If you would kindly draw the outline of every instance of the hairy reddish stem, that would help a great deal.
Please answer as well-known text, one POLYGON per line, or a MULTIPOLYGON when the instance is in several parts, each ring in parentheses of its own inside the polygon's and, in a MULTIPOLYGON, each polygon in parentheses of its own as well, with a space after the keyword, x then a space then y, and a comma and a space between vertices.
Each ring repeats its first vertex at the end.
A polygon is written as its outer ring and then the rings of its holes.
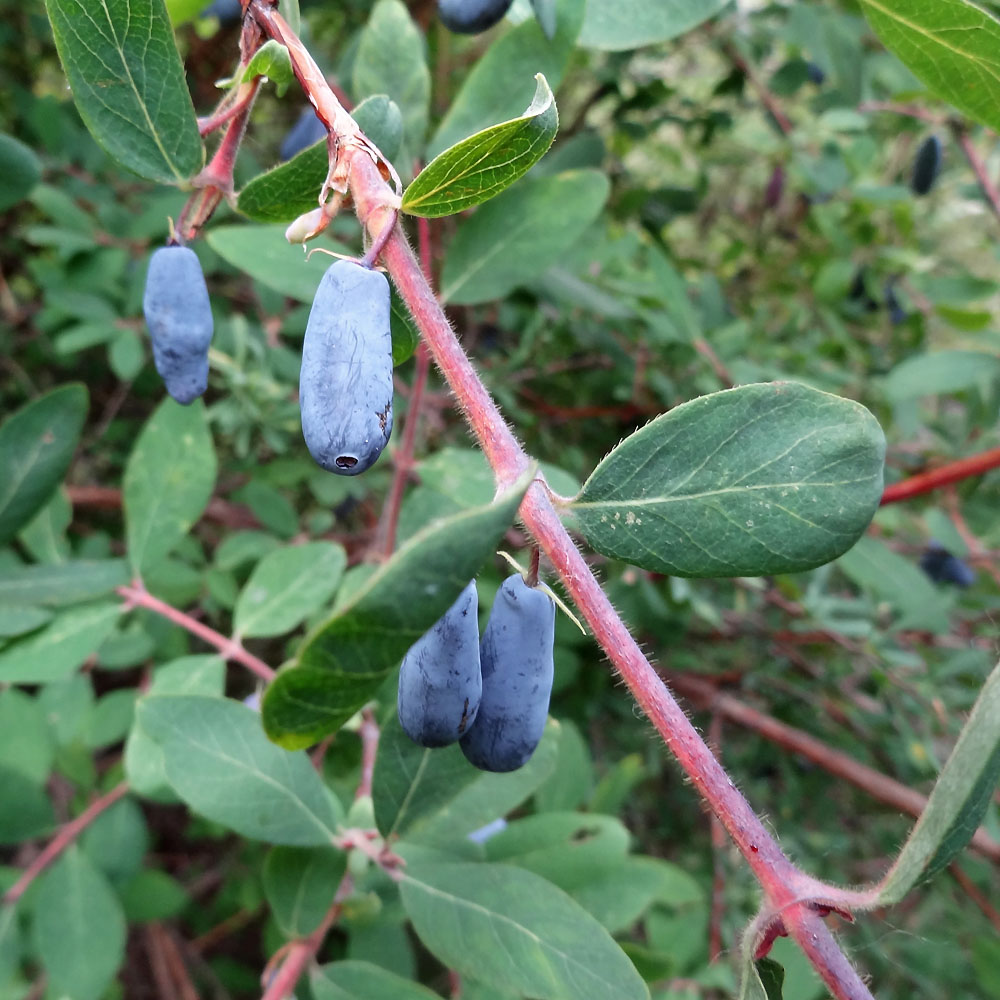
POLYGON ((129 790, 127 782, 122 782, 94 801, 77 817, 63 825, 59 831, 47 845, 29 865, 18 879, 3 896, 3 904, 11 904, 16 903, 37 877, 68 848, 95 819, 125 795, 129 790))
MULTIPOLYGON (((543 479, 535 479, 519 508, 522 520, 554 566, 568 592, 629 689, 697 789, 726 828, 763 887, 768 906, 797 916, 790 926, 797 943, 822 967, 819 971, 838 1000, 869 1000, 871 994, 821 923, 826 939, 817 947, 818 933, 802 912, 822 885, 804 874, 789 861, 694 728, 624 625, 558 517, 543 479)), ((531 460, 518 443, 455 336, 400 227, 394 227, 381 256, 494 471, 498 490, 504 490, 531 466, 531 460)), ((332 124, 346 115, 340 151, 359 219, 373 237, 382 233, 389 216, 399 207, 396 197, 386 184, 379 164, 357 139, 357 126, 338 104, 311 57, 279 17, 259 0, 251 0, 249 9, 265 31, 288 46, 295 72, 322 118, 332 124)), ((277 999, 269 990, 265 1000, 277 999)))
POLYGON ((116 588, 116 592, 125 599, 128 607, 143 607, 156 613, 173 622, 217 649, 223 657, 238 662, 266 682, 270 682, 275 675, 274 671, 264 662, 244 648, 241 643, 227 637, 183 612, 151 595, 138 580, 131 584, 116 588))
POLYGON ((995 448, 939 467, 931 471, 919 474, 886 487, 880 501, 881 505, 897 502, 930 492, 953 483, 985 473, 1000 466, 1000 448, 995 448))

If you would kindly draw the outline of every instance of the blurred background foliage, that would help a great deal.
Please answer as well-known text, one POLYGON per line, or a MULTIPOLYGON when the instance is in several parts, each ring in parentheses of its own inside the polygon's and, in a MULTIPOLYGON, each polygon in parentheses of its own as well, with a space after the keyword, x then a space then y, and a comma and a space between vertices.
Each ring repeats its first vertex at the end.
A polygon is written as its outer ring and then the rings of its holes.
MULTIPOLYGON (((574 246, 495 301, 450 307, 451 318, 494 395, 532 453, 563 472, 555 487, 571 494, 607 450, 657 412, 732 383, 790 378, 861 401, 877 415, 889 440, 887 482, 1000 444, 1000 221, 986 201, 959 140, 969 140, 995 180, 1000 174, 997 137, 954 119, 872 35, 854 2, 741 3, 676 41, 616 54, 578 48, 558 91, 561 134, 531 178, 596 167, 612 182, 607 207, 574 246), (931 134, 943 144, 941 175, 925 197, 909 187, 916 148, 931 134), (875 109, 881 101, 916 108, 918 117, 875 109)), ((616 606, 667 676, 708 678, 744 703, 913 788, 927 791, 998 651, 1000 472, 881 510, 864 542, 832 566, 771 580, 684 581, 597 561, 616 606), (963 583, 932 581, 919 563, 933 539, 973 570, 963 583)), ((120 553, 121 529, 115 489, 138 429, 162 395, 140 313, 145 263, 186 197, 125 176, 88 137, 70 100, 41 4, 0 0, 0 125, 39 153, 44 172, 27 200, 0 216, 0 412, 8 414, 41 390, 75 378, 89 385, 92 409, 69 486, 22 534, 18 544, 37 561, 120 553)), ((256 560, 280 541, 303 537, 339 540, 357 566, 371 545, 393 468, 386 460, 359 480, 332 478, 314 467, 301 442, 295 391, 307 305, 255 280, 199 240, 216 318, 208 409, 220 466, 217 505, 148 587, 226 633, 237 596, 256 560)), ((674 999, 730 995, 729 967, 709 964, 710 939, 730 951, 755 906, 755 885, 736 855, 711 835, 709 820, 590 642, 559 616, 553 712, 569 729, 556 777, 536 795, 620 817, 634 837, 634 850, 679 863, 693 878, 672 904, 655 904, 629 933, 632 960, 674 999)), ((258 872, 263 849, 166 804, 108 813, 82 845, 123 868, 115 885, 148 903, 183 934, 225 995, 252 996, 260 967, 283 940, 265 910, 258 872), (140 893, 133 884, 147 849, 170 878, 140 893)), ((786 850, 821 877, 855 884, 881 875, 912 821, 720 711, 697 716, 753 805, 772 820, 786 850)), ((975 892, 997 899, 997 865, 969 852, 959 862, 961 882, 945 875, 895 908, 845 930, 842 938, 884 997, 1000 997, 996 912, 976 905, 975 892)), ((52 731, 53 772, 65 801, 80 801, 115 761, 145 664, 189 651, 185 634, 145 614, 118 628, 97 653, 96 669, 40 696, 52 731)), ((418 435, 419 479, 402 505, 400 535, 406 537, 451 498, 491 493, 490 478, 444 388, 433 376, 418 435)), ((302 2, 304 35, 323 68, 348 96, 369 2, 302 2)), ((398 922, 354 912, 332 938, 331 952, 366 958, 440 986, 440 973, 398 922)), ((198 113, 209 111, 236 49, 239 27, 210 18, 182 25, 178 35, 198 113)), ((436 120, 490 38, 462 39, 444 33, 427 2, 411 2, 411 14, 426 30, 436 120)), ((269 88, 259 100, 238 166, 238 183, 277 162, 279 145, 304 105, 295 87, 279 100, 269 88)), ((795 950, 779 942, 774 955, 787 966, 785 997, 802 1000, 825 995, 795 950)), ((345 734, 325 758, 330 781, 350 789, 358 764, 357 740, 345 734)), ((467 220, 459 216, 432 224, 436 269, 467 220)), ((276 666, 292 647, 287 640, 256 640, 249 647, 276 666)), ((123 996, 145 996, 139 959, 122 972, 123 996)), ((499 560, 480 577, 481 608, 506 572, 499 560)), ((0 863, 16 863, 19 835, 1 829, 0 863)), ((397 409, 405 415, 412 360, 398 367, 397 409)), ((334 227, 341 242, 359 244, 357 224, 345 217, 334 227)), ((1000 814, 993 803, 984 825, 1000 838, 1000 814)), ((211 225, 238 221, 223 205, 211 225)))

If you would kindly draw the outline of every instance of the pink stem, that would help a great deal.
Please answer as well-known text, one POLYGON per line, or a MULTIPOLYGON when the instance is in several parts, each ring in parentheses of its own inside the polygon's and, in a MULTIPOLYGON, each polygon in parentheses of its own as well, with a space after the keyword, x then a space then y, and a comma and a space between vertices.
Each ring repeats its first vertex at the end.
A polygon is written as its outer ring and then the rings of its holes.
POLYGON ((181 611, 153 596, 142 586, 141 582, 136 581, 131 585, 117 587, 117 593, 125 599, 129 607, 137 606, 146 608, 173 622, 219 650, 223 657, 240 663, 267 683, 275 677, 275 672, 268 665, 245 649, 241 644, 225 636, 181 611))
POLYGON ((127 782, 122 782, 94 801, 78 816, 66 823, 46 846, 29 865, 18 879, 3 896, 3 904, 11 904, 16 903, 37 877, 70 846, 83 831, 102 813, 124 796, 129 790, 127 782))
POLYGON ((974 145, 966 128, 959 126, 953 130, 961 146, 983 192, 995 215, 1000 219, 1000 192, 986 171, 985 165, 974 145))

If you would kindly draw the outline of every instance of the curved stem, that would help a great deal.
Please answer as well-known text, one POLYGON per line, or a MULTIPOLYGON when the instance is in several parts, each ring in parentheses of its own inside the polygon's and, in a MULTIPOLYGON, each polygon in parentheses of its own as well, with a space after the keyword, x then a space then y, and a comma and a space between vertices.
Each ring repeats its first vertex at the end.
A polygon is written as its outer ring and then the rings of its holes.
POLYGON ((129 790, 127 782, 122 782, 92 802, 81 814, 65 824, 47 845, 29 865, 18 879, 3 896, 3 904, 11 904, 17 902, 39 875, 69 847, 96 818, 124 796, 129 790))
POLYGON ((1000 466, 1000 448, 996 448, 941 466, 928 472, 919 474, 886 487, 880 501, 881 505, 897 502, 932 491, 956 482, 982 474, 1000 466))
POLYGON ((125 599, 129 607, 137 606, 146 608, 173 622, 217 649, 223 657, 240 663, 267 683, 274 678, 275 672, 268 665, 245 649, 242 644, 225 636, 181 611, 151 595, 138 581, 132 584, 118 587, 116 592, 125 599))

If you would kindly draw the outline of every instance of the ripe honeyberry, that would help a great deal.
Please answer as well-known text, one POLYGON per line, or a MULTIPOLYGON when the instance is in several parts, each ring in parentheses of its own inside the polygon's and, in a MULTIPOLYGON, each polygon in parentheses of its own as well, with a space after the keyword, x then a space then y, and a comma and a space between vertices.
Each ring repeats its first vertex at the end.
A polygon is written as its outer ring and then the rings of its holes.
POLYGON ((528 586, 518 573, 505 580, 497 594, 480 646, 482 677, 482 697, 476 720, 461 739, 460 745, 469 762, 484 771, 503 772, 517 770, 529 760, 542 737, 547 717, 554 672, 553 654, 555 613, 554 603, 545 592, 528 586))
POLYGON ((918 148, 914 163, 911 179, 911 188, 914 193, 921 196, 927 194, 932 188, 940 170, 942 155, 941 143, 936 135, 931 135, 924 140, 918 148))
POLYGON ((479 644, 477 588, 473 579, 437 623, 410 648, 403 660, 400 672, 397 703, 398 717, 403 729, 414 742, 428 748, 442 747, 457 741, 474 722, 479 708, 482 690, 479 644))
POLYGON ((482 32, 497 24, 504 17, 513 0, 438 0, 438 14, 445 27, 455 33, 474 34, 482 32))
POLYGON ((177 402, 187 405, 205 392, 208 376, 208 353, 213 331, 213 321, 207 289, 199 260, 191 249, 179 245, 159 248, 152 256, 147 273, 143 303, 144 315, 151 334, 155 367, 162 378, 168 392, 177 402))
POLYGON ((309 451, 320 467, 341 475, 358 475, 376 462, 392 431, 392 350, 390 326, 390 289, 385 275, 348 260, 338 260, 327 270, 315 295, 304 336, 300 381, 300 406, 303 435, 309 451))

